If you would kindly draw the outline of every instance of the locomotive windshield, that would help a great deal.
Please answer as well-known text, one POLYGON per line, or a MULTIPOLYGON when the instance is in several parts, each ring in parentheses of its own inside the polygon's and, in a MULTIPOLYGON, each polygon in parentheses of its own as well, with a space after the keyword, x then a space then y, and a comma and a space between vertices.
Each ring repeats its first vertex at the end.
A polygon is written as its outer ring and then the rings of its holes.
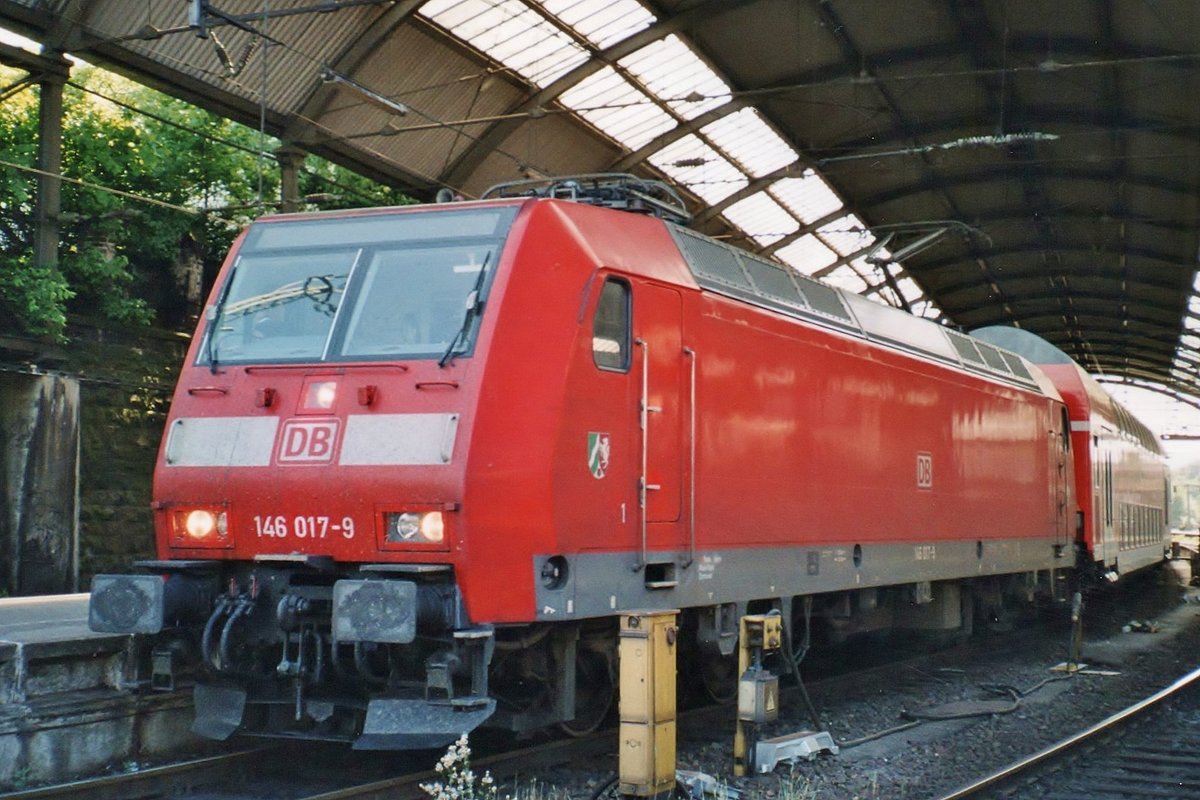
POLYGON ((386 214, 256 223, 250 227, 216 303, 209 310, 209 326, 198 363, 262 363, 435 358, 444 359, 471 352, 483 302, 516 207, 386 214))

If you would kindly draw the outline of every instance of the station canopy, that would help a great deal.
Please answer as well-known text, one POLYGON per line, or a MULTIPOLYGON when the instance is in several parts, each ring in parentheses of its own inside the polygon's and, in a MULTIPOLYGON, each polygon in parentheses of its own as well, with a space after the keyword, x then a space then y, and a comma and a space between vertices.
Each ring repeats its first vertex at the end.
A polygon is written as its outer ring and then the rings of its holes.
POLYGON ((687 197, 698 229, 832 283, 966 330, 988 325, 1017 325, 1049 339, 1094 373, 1200 403, 1200 208, 1200 4, 1192 0, 906 0, 310 0, 0 0, 0 25, 59 51, 112 69, 429 200, 443 187, 467 198, 514 178, 624 171, 668 180, 687 197))

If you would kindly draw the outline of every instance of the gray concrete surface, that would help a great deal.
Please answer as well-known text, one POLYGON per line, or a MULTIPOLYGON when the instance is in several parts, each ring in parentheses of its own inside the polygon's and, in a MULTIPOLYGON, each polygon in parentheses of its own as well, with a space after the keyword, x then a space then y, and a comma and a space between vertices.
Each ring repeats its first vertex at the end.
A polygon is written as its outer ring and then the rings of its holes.
POLYGON ((103 637, 89 631, 87 625, 87 593, 32 597, 0 598, 0 642, 26 643, 64 641, 103 637))

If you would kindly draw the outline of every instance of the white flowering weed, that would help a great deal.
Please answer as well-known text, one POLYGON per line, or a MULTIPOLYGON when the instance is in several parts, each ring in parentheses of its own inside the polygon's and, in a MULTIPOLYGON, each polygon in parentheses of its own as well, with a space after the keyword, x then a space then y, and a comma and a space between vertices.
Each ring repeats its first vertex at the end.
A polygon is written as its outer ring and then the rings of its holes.
POLYGON ((497 800, 497 788, 489 771, 478 778, 470 767, 470 750, 468 736, 465 732, 457 741, 452 744, 434 767, 439 776, 438 780, 419 786, 422 790, 434 800, 497 800))

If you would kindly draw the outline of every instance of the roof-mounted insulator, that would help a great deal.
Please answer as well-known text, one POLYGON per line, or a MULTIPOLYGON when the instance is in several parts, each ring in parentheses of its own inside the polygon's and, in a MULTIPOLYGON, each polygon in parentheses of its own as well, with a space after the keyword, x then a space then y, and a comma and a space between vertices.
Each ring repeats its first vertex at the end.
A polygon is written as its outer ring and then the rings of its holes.
POLYGON ((645 179, 623 173, 595 173, 508 182, 492 186, 483 193, 482 199, 502 197, 538 197, 562 199, 653 216, 682 225, 691 223, 691 216, 679 194, 672 188, 661 181, 645 179))

